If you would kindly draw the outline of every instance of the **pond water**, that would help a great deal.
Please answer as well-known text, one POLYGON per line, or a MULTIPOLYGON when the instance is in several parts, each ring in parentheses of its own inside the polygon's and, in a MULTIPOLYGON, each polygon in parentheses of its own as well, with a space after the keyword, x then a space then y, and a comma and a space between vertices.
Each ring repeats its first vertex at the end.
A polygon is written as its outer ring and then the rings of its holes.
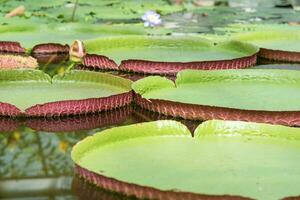
MULTIPOLYGON (((112 127, 160 119, 170 119, 170 118, 136 108, 133 104, 131 106, 113 111, 102 113, 80 116, 49 119, 39 119, 35 118, 23 119, 0 118, 0 198, 9 199, 130 199, 123 196, 98 189, 73 176, 73 163, 70 158, 70 152, 73 145, 80 140, 99 131, 112 127)), ((164 16, 165 26, 180 34, 185 33, 207 33, 212 32, 212 28, 225 26, 230 23, 246 23, 251 22, 266 23, 284 23, 292 21, 299 21, 299 14, 288 8, 277 8, 273 7, 271 1, 237 1, 231 1, 231 7, 221 7, 212 9, 200 8, 193 11, 176 13, 164 16)), ((41 68, 52 75, 59 72, 64 69, 60 63, 55 65, 45 65, 41 68)), ((193 131, 200 122, 194 121, 180 120, 185 124, 193 131)), ((278 65, 269 65, 257 66, 254 68, 282 68, 287 65, 278 65)), ((300 65, 289 65, 289 69, 300 70, 300 65)), ((102 20, 99 23, 107 22, 102 20)), ((131 24, 136 21, 130 21, 131 24)), ((129 23, 126 19, 125 23, 129 23)))

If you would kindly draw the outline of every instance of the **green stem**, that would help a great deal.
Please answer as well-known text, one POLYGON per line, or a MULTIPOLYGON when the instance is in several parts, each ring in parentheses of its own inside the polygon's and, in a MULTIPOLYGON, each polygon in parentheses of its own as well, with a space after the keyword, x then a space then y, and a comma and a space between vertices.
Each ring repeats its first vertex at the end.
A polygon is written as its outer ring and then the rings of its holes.
POLYGON ((72 70, 76 64, 77 63, 73 63, 71 64, 66 68, 65 72, 68 72, 72 70))
POLYGON ((76 11, 78 3, 79 0, 76 0, 73 10, 71 18, 72 23, 74 20, 76 11))

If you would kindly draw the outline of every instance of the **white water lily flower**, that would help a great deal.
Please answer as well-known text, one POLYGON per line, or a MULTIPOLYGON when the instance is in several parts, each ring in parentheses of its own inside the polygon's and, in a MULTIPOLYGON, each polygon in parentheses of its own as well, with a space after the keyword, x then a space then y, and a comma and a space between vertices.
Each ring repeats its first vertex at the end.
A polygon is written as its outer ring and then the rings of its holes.
POLYGON ((144 26, 147 27, 153 27, 161 24, 162 22, 162 21, 159 14, 154 11, 150 10, 151 11, 147 11, 142 17, 143 22, 144 20, 144 26))
POLYGON ((255 13, 256 11, 256 9, 255 8, 247 7, 243 9, 245 10, 244 11, 248 13, 255 13))

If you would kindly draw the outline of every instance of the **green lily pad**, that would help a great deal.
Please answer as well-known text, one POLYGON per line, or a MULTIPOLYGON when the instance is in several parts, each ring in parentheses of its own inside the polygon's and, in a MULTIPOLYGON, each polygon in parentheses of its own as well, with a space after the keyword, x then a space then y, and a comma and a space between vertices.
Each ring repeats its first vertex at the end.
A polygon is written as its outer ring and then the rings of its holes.
POLYGON ((246 69, 244 70, 185 70, 178 73, 175 85, 171 80, 161 77, 154 76, 141 79, 133 83, 132 87, 137 94, 137 104, 143 108, 163 114, 187 119, 200 120, 219 119, 249 121, 254 122, 261 122, 294 126, 300 126, 299 115, 300 117, 300 96, 299 92, 300 86, 300 72, 289 70, 246 69))
MULTIPOLYGON (((276 51, 296 52, 300 52, 299 42, 300 34, 300 26, 293 26, 286 24, 230 24, 226 27, 220 27, 214 28, 216 34, 209 34, 203 35, 203 37, 212 40, 217 41, 232 40, 236 40, 250 43, 264 49, 276 51)), ((288 58, 281 58, 275 60, 284 60, 288 58)), ((279 56, 272 52, 273 56, 279 56)), ((288 57, 287 55, 284 56, 288 57)))
POLYGON ((300 111, 300 96, 299 92, 300 86, 300 72, 285 70, 257 70, 248 69, 244 70, 228 70, 206 71, 185 70, 178 73, 175 86, 172 81, 165 78, 159 77, 148 77, 135 82, 132 86, 135 91, 143 97, 147 99, 158 99, 190 104, 211 106, 249 110, 274 111, 300 111))
POLYGON ((203 195, 216 195, 227 199, 233 196, 239 196, 257 199, 280 199, 285 197, 299 195, 300 173, 300 129, 275 125, 213 120, 201 124, 196 130, 193 138, 186 127, 179 122, 171 121, 158 121, 115 128, 103 131, 85 139, 74 146, 72 152, 72 158, 76 165, 76 173, 93 183, 103 188, 143 198, 163 199, 172 198, 185 199, 190 196, 195 197, 203 195))
POLYGON ((273 31, 258 31, 240 34, 235 34, 233 37, 234 39, 250 43, 258 46, 261 48, 269 49, 274 50, 278 50, 292 52, 300 52, 300 35, 299 31, 283 31, 275 30, 273 31))
POLYGON ((20 42, 23 46, 27 48, 31 48, 35 45, 42 43, 47 43, 51 42, 58 43, 66 43, 71 44, 75 39, 84 40, 95 38, 114 35, 135 35, 158 34, 165 34, 169 32, 162 28, 151 29, 147 29, 141 24, 132 24, 128 25, 124 24, 110 25, 91 25, 75 23, 69 23, 57 25, 57 24, 38 25, 27 22, 21 23, 20 21, 14 24, 4 25, 0 25, 0 34, 1 40, 6 41, 16 41, 20 42))
POLYGON ((266 31, 266 30, 275 32, 279 31, 282 32, 283 30, 286 31, 300 31, 300 27, 298 26, 294 26, 286 24, 241 24, 235 23, 237 24, 230 24, 225 27, 217 27, 213 29, 217 32, 219 32, 233 35, 235 34, 251 32, 255 32, 255 31, 259 32, 266 31))
POLYGON ((130 36, 124 37, 101 38, 93 40, 88 40, 85 44, 88 52, 104 55, 112 59, 119 64, 124 60, 130 60, 128 59, 162 62, 186 62, 207 61, 230 60, 250 56, 257 53, 258 49, 253 46, 249 46, 242 43, 232 41, 223 43, 215 44, 211 41, 196 37, 156 37, 130 36))
MULTIPOLYGON (((49 114, 56 109, 60 110, 62 114, 78 110, 78 113, 91 112, 89 111, 95 112, 95 109, 100 106, 96 101, 88 103, 89 102, 81 102, 84 100, 106 98, 128 93, 131 89, 131 81, 126 79, 107 74, 92 72, 76 71, 72 71, 63 75, 57 75, 52 78, 43 72, 36 70, 27 70, 2 70, 0 73, 0 86, 1 90, 0 97, 0 102, 6 104, 13 105, 20 110, 19 114, 23 113, 27 114, 28 109, 32 108, 39 105, 44 105, 48 103, 61 102, 69 102, 70 104, 74 103, 74 105, 69 107, 65 105, 54 104, 48 108, 49 114), (52 111, 50 107, 53 107, 52 111)), ((42 110, 35 112, 31 113, 34 115, 38 115, 42 110)), ((116 104, 119 102, 109 102, 108 100, 107 104, 116 104)), ((119 105, 113 105, 117 107, 119 105)))

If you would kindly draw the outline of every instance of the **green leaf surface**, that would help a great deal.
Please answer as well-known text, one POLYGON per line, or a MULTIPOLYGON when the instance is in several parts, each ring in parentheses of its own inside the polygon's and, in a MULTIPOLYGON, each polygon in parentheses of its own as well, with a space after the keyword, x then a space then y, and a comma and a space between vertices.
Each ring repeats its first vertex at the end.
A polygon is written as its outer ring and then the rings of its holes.
POLYGON ((242 24, 236 23, 234 24, 229 24, 225 27, 215 27, 214 30, 218 32, 224 32, 228 34, 240 33, 245 32, 253 32, 257 31, 259 32, 268 30, 269 31, 275 31, 273 32, 280 31, 300 31, 300 27, 298 26, 294 26, 286 24, 277 24, 273 23, 263 24, 242 24))
POLYGON ((199 37, 156 37, 132 36, 124 37, 119 37, 101 38, 85 42, 88 53, 95 53, 107 56, 119 64, 123 60, 134 59, 167 62, 182 62, 203 61, 222 60, 226 60, 249 56, 255 54, 258 50, 256 47, 239 42, 233 41, 215 44, 211 41, 203 39, 199 37))
POLYGON ((264 48, 275 50, 294 51, 299 52, 300 50, 299 48, 300 28, 299 26, 294 26, 286 24, 230 24, 225 27, 214 27, 215 34, 204 34, 203 36, 204 38, 219 42, 229 40, 236 40, 244 42, 250 43, 259 47, 264 48))
POLYGON ((201 124, 195 131, 195 138, 191 137, 189 132, 180 122, 170 121, 158 121, 114 128, 100 132, 81 141, 74 146, 72 152, 72 159, 78 165, 95 173, 126 182, 143 186, 153 187, 162 190, 172 190, 210 195, 235 195, 259 199, 280 199, 284 197, 299 195, 300 171, 298 167, 300 163, 300 129, 274 125, 252 123, 211 120, 201 124))
POLYGON ((0 73, 0 87, 1 91, 0 96, 0 102, 9 103, 16 106, 20 109, 24 111, 25 109, 38 104, 67 100, 78 100, 92 98, 99 98, 127 92, 131 90, 131 81, 129 80, 118 77, 108 74, 84 71, 72 71, 62 75, 55 75, 52 79, 46 74, 38 70, 2 70, 0 73))
MULTIPOLYGON (((300 111, 300 93, 298 92, 300 88, 300 72, 288 70, 274 70, 258 69, 256 70, 247 69, 243 70, 221 70, 213 71, 185 70, 177 73, 176 86, 170 85, 160 88, 155 87, 151 88, 155 81, 150 78, 141 79, 133 84, 132 87, 136 92, 141 94, 145 99, 159 99, 182 103, 230 108, 245 110, 278 111, 300 111)), ((168 82, 168 80, 160 80, 163 82, 168 82)))
POLYGON ((26 22, 23 23, 19 21, 15 23, 7 25, 0 25, 0 36, 2 41, 16 41, 20 42, 23 46, 27 48, 31 48, 36 44, 53 42, 56 43, 65 43, 72 44, 73 41, 77 39, 81 40, 85 40, 89 39, 115 35, 133 35, 162 34, 166 34, 168 31, 160 27, 155 29, 145 29, 142 24, 128 24, 106 25, 96 25, 75 23, 57 24, 52 23, 45 25, 41 25, 33 24, 26 22))
POLYGON ((261 48, 265 48, 275 50, 280 50, 294 52, 300 52, 300 30, 298 31, 286 31, 279 30, 275 31, 258 31, 246 33, 237 34, 233 35, 233 39, 241 41, 250 43, 258 46, 261 48))

